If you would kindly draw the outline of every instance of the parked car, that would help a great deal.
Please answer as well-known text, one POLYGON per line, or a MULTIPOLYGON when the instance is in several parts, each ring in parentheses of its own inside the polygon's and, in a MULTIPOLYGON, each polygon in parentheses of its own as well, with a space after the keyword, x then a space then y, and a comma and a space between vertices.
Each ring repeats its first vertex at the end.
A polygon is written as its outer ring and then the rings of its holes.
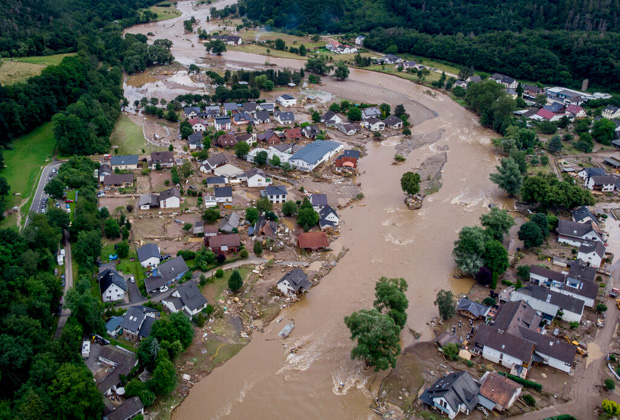
POLYGON ((71 199, 65 199, 65 202, 68 203, 72 203, 75 201, 71 199))
POLYGON ((167 291, 168 291, 168 287, 166 286, 162 286, 164 287, 160 288, 160 292, 163 293, 167 291))
POLYGON ((129 280, 131 283, 135 283, 135 279, 132 275, 130 278, 129 276, 129 280))

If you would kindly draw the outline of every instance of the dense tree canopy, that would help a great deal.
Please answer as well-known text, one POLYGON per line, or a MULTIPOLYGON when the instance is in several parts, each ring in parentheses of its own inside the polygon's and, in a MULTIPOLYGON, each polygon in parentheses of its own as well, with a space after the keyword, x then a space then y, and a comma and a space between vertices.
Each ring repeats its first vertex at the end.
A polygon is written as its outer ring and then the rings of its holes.
POLYGON ((376 371, 387 369, 396 365, 396 357, 400 352, 399 335, 400 329, 389 315, 382 314, 375 309, 367 310, 363 309, 358 312, 355 312, 349 316, 345 317, 345 322, 351 333, 351 340, 357 340, 357 345, 351 350, 351 357, 354 359, 363 359, 368 366, 374 366, 376 371))

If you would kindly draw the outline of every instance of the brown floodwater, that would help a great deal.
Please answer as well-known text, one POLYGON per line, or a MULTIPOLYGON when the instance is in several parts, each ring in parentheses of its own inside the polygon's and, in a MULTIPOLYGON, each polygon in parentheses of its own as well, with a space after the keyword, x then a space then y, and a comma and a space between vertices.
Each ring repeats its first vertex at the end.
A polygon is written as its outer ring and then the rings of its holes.
MULTIPOLYGON (((488 178, 498 162, 489 143, 494 133, 480 127, 476 117, 443 94, 429 95, 426 88, 393 76, 353 69, 348 80, 341 83, 324 76, 320 89, 339 98, 378 103, 403 104, 414 123, 413 134, 429 134, 444 129, 439 141, 412 151, 403 165, 392 166, 397 141, 372 142, 368 144, 368 155, 361 160, 359 179, 365 199, 340 212, 343 223, 336 248, 347 247, 349 251, 333 270, 302 301, 282 312, 283 321, 268 326, 263 333, 255 332, 251 342, 234 357, 195 385, 188 396, 173 414, 176 419, 229 417, 242 419, 255 418, 337 418, 354 419, 375 417, 368 408, 383 376, 364 370, 361 363, 350 359, 351 341, 342 319, 354 311, 372 306, 375 282, 382 276, 403 277, 409 282, 408 298, 410 302, 407 326, 401 335, 403 348, 415 341, 408 328, 421 333, 423 340, 432 338, 427 322, 438 314, 433 302, 438 289, 449 289, 456 293, 467 292, 472 284, 470 280, 453 278, 454 266, 451 251, 459 230, 464 226, 476 224, 491 202, 505 207, 510 204, 502 193, 488 178), (434 153, 443 153, 437 146, 448 147, 448 159, 443 169, 441 190, 426 198, 422 210, 412 212, 405 207, 399 181, 402 173, 413 169, 434 153), (292 318, 296 325, 290 337, 283 341, 276 334, 292 318), (292 346, 301 346, 295 354, 289 351, 292 346)), ((179 7, 185 14, 179 19, 131 28, 130 32, 152 32, 175 41, 174 56, 183 64, 198 63, 240 67, 261 67, 267 57, 235 51, 226 52, 220 57, 206 58, 193 47, 176 47, 177 35, 182 37, 182 21, 195 12, 184 2, 179 2, 179 7)), ((280 67, 299 68, 304 64, 301 60, 269 58, 270 62, 280 67)))

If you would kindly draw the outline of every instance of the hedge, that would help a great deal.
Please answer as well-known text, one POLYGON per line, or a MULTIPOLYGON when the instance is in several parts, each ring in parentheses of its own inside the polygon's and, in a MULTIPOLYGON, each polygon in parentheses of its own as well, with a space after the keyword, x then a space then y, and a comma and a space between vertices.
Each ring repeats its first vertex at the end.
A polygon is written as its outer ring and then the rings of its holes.
POLYGON ((527 388, 531 388, 537 391, 541 391, 542 389, 542 385, 536 382, 527 380, 514 375, 508 374, 501 372, 497 372, 501 375, 505 376, 510 379, 522 385, 527 388))
POLYGON ((548 417, 543 420, 577 420, 574 416, 567 414, 563 414, 561 415, 552 417, 548 417))

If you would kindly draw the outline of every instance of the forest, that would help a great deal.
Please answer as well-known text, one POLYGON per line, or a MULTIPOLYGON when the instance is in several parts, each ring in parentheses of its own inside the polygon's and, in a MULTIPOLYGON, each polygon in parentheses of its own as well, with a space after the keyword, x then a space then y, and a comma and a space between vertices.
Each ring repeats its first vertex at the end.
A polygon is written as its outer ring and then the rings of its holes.
POLYGON ((591 86, 613 90, 620 90, 620 4, 620 0, 589 1, 565 0, 554 2, 538 0, 517 0, 501 1, 461 0, 456 2, 445 0, 430 2, 423 0, 384 0, 380 2, 365 0, 326 0, 290 1, 242 0, 249 18, 291 32, 324 33, 357 33, 369 31, 363 45, 381 52, 394 45, 399 53, 408 53, 446 60, 489 72, 502 72, 512 76, 529 80, 580 87, 582 79, 589 78, 591 86))

